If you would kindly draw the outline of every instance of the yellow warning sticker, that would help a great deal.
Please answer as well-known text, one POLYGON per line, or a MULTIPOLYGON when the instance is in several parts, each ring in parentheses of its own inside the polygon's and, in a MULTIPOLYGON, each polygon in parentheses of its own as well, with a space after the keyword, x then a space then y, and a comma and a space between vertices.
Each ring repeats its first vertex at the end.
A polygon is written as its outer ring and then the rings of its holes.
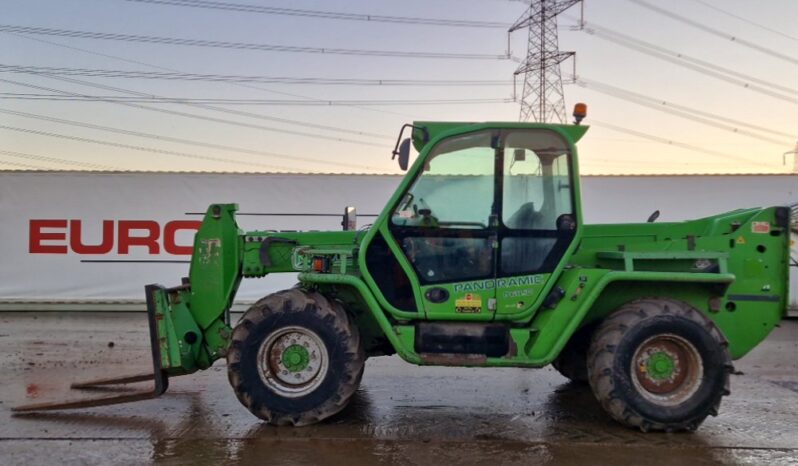
POLYGON ((482 308, 482 303, 481 296, 468 293, 463 298, 456 299, 455 304, 455 311, 458 313, 480 313, 482 308))
POLYGON ((745 238, 743 236, 739 236, 736 240, 736 244, 746 244, 745 238))

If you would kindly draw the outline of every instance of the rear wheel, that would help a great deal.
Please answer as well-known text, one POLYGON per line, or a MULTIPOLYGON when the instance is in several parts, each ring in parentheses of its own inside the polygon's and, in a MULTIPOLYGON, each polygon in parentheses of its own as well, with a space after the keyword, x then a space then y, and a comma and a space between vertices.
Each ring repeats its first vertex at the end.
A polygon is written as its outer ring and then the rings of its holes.
POLYGON ((729 374, 733 368, 725 339, 714 323, 692 307, 682 302, 668 299, 642 299, 626 304, 600 324, 596 331, 588 353, 587 369, 592 390, 606 411, 620 423, 646 431, 651 430, 675 431, 696 429, 709 414, 716 416, 722 396, 729 394, 729 374))
POLYGON ((273 294, 260 300, 247 311, 233 331, 231 347, 227 357, 229 380, 238 398, 252 413, 271 424, 300 426, 314 423, 336 414, 346 406, 359 384, 363 370, 365 358, 356 326, 338 302, 329 300, 319 293, 292 289, 273 294))

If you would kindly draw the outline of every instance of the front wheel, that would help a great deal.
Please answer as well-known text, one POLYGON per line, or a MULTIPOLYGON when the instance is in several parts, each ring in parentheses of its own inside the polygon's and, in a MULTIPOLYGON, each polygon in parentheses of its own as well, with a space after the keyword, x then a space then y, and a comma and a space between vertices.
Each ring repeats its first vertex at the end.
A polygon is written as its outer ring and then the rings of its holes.
POLYGON ((606 411, 620 423, 646 431, 653 430, 668 431, 695 430, 708 415, 716 415, 723 396, 729 394, 729 377, 732 367, 727 342, 715 324, 701 313, 685 303, 673 300, 656 298, 633 301, 623 306, 598 326, 588 353, 587 367, 590 384, 595 395, 606 411))
POLYGON ((329 300, 320 293, 291 289, 265 297, 252 306, 244 315, 233 332, 231 346, 227 356, 229 380, 240 402, 255 415, 271 424, 300 426, 314 423, 336 414, 346 406, 359 385, 363 370, 365 358, 357 327, 338 302, 329 300))

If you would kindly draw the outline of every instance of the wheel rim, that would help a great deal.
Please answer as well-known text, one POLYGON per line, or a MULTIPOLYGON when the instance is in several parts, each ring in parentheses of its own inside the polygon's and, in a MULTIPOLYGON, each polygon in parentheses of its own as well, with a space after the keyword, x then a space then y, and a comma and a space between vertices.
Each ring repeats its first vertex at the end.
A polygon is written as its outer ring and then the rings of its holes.
POLYGON ((659 405, 670 406, 678 405, 691 397, 699 388, 703 375, 703 364, 700 354, 693 344, 679 336, 671 334, 664 334, 651 337, 644 341, 637 349, 632 359, 631 368, 632 380, 637 391, 646 399, 659 405))
POLYGON ((316 389, 326 376, 329 366, 329 359, 327 349, 320 337, 314 331, 301 327, 292 326, 279 329, 269 335, 260 346, 258 353, 259 372, 262 380, 266 385, 284 397, 297 397, 305 395, 316 389))

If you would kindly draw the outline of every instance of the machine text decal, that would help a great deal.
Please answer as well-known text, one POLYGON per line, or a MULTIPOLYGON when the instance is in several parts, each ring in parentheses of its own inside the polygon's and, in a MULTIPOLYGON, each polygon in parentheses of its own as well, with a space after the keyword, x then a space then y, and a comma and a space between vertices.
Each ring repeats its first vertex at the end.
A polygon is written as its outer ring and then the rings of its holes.
POLYGON ((495 279, 483 280, 471 282, 457 283, 452 286, 455 293, 488 290, 497 288, 538 285, 543 283, 543 277, 539 275, 512 277, 495 279))

